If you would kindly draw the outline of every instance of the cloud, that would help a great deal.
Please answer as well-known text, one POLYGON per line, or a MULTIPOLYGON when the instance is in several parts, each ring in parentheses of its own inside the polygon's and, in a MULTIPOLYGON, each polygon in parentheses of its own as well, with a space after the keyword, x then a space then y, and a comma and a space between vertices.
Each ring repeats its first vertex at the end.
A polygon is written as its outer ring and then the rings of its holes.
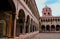
POLYGON ((47 0, 36 0, 34 1, 39 2, 39 4, 43 3, 47 0))
POLYGON ((43 4, 48 4, 46 5, 52 4, 58 2, 58 0, 45 0, 47 1, 43 4))
POLYGON ((59 10, 60 6, 60 3, 55 3, 48 6, 50 6, 51 7, 53 16, 60 16, 60 8, 59 10))

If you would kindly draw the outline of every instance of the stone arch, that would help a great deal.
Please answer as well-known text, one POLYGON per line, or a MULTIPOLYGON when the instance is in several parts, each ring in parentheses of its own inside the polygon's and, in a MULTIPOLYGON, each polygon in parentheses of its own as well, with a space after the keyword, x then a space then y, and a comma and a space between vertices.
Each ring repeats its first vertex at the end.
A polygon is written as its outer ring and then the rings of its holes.
POLYGON ((50 31, 50 26, 48 25, 46 25, 46 30, 49 31, 50 31))
POLYGON ((60 31, 60 25, 56 25, 56 31, 60 31))
POLYGON ((28 15, 27 14, 26 26, 26 33, 30 32, 29 31, 30 20, 30 16, 28 15))
POLYGON ((42 31, 45 31, 45 25, 42 25, 41 28, 42 31))
POLYGON ((51 31, 55 31, 55 25, 51 25, 51 31))
POLYGON ((24 26, 25 18, 25 13, 23 9, 20 9, 19 11, 18 18, 16 24, 16 36, 19 36, 19 34, 22 34, 24 30, 24 26))

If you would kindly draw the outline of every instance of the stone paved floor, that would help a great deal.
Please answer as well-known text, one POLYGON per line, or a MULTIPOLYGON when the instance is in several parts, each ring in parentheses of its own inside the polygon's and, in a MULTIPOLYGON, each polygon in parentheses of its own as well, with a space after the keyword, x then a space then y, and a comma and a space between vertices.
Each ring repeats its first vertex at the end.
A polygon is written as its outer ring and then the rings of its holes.
POLYGON ((33 38, 31 39, 60 39, 60 33, 40 33, 33 38))

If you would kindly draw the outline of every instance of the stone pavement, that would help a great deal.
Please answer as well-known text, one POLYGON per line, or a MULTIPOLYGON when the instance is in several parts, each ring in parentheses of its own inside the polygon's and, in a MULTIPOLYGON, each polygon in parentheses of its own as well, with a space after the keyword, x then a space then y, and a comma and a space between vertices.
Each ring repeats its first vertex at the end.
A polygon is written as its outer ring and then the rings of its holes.
POLYGON ((60 39, 60 33, 39 33, 39 34, 32 38, 33 39, 60 39))

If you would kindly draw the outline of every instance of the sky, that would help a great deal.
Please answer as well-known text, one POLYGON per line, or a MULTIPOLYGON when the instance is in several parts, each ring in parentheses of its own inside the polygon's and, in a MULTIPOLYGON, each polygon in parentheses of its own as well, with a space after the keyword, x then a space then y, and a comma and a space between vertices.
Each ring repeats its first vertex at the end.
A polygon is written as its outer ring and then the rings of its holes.
POLYGON ((52 15, 55 16, 60 16, 60 0, 35 0, 37 5, 40 16, 42 16, 42 11, 43 7, 47 6, 46 5, 52 9, 52 15))

